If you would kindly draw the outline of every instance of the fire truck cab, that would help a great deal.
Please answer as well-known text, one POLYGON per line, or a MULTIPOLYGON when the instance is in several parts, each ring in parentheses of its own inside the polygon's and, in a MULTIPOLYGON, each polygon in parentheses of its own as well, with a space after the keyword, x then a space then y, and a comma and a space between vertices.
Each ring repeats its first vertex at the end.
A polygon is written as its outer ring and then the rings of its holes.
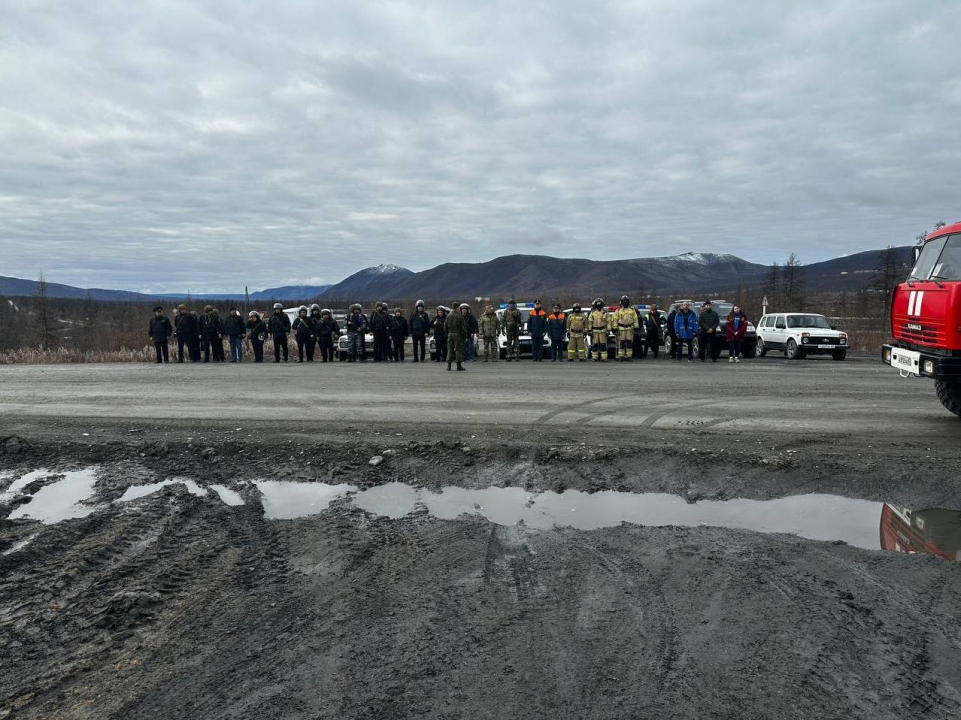
POLYGON ((938 229, 928 237, 918 253, 910 276, 895 288, 891 308, 891 329, 894 342, 882 346, 882 360, 899 371, 902 377, 928 377, 934 379, 937 396, 946 409, 961 417, 961 222, 938 229))

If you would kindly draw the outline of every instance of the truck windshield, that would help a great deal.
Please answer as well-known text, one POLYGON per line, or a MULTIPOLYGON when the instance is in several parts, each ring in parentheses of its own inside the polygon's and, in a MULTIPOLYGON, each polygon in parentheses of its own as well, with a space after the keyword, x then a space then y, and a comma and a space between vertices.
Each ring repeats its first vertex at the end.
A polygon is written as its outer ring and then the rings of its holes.
POLYGON ((789 328, 811 328, 830 329, 830 324, 824 316, 818 315, 792 315, 787 317, 787 324, 789 328))
POLYGON ((961 234, 954 234, 933 240, 925 244, 911 273, 911 278, 918 280, 938 280, 961 281, 961 234))

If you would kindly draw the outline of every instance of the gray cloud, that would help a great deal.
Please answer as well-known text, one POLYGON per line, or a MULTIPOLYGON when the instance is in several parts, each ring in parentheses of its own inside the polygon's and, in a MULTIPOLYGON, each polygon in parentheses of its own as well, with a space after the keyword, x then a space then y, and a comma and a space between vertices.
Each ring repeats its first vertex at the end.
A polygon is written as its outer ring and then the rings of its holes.
POLYGON ((364 266, 390 261, 417 270, 450 260, 478 261, 523 249, 610 259, 698 250, 731 252, 765 263, 797 251, 807 261, 904 242, 936 220, 958 220, 957 176, 961 144, 956 128, 961 88, 950 53, 961 10, 957 2, 809 2, 796 7, 756 0, 741 2, 465 2, 186 3, 6 3, 0 7, 0 233, 4 274, 31 277, 42 268, 51 280, 83 285, 164 291, 238 290, 304 281, 335 281, 364 266))

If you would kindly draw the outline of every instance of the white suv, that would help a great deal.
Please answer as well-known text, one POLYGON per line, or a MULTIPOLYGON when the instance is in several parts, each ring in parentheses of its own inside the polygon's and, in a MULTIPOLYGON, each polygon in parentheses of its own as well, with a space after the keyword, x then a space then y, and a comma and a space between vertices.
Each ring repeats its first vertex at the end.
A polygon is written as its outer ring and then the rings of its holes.
POLYGON ((762 316, 757 326, 757 354, 763 357, 770 350, 782 350, 786 357, 793 360, 803 359, 807 354, 829 354, 837 361, 844 361, 848 347, 848 336, 831 325, 825 316, 811 313, 773 313, 762 316))

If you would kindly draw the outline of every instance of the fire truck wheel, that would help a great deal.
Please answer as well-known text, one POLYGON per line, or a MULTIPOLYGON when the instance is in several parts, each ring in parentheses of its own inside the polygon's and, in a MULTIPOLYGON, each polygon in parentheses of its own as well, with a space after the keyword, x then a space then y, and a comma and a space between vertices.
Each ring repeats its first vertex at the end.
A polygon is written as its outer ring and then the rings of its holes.
POLYGON ((935 380, 935 387, 938 398, 944 407, 949 411, 957 416, 961 417, 961 383, 955 382, 948 382, 940 380, 935 380))
POLYGON ((799 360, 803 358, 804 354, 793 339, 789 339, 786 346, 785 355, 789 360, 799 360))

